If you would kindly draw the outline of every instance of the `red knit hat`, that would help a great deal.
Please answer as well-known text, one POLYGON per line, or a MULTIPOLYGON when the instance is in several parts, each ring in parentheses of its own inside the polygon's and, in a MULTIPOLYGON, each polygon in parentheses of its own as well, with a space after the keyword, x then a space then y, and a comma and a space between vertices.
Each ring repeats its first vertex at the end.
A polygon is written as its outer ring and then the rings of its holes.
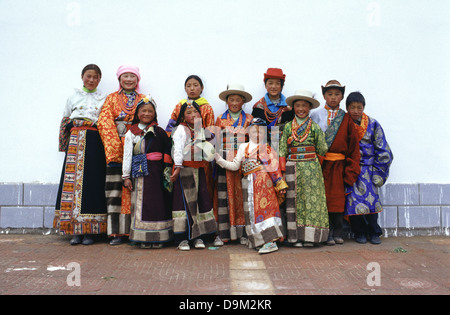
POLYGON ((276 68, 268 68, 265 74, 264 75, 264 82, 266 82, 266 80, 272 78, 276 79, 280 79, 284 81, 286 76, 283 72, 282 69, 276 68))

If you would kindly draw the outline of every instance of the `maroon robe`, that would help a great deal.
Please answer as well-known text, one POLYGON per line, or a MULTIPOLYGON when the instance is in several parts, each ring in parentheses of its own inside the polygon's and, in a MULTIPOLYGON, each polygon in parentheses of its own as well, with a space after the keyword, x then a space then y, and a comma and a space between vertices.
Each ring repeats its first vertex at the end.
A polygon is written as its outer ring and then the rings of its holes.
MULTIPOLYGON (((356 181, 360 173, 360 155, 358 135, 357 131, 353 122, 348 114, 341 113, 342 116, 340 125, 335 125, 333 130, 337 130, 331 144, 329 142, 330 136, 332 139, 333 127, 333 122, 326 131, 327 141, 329 147, 327 155, 336 153, 344 155, 345 159, 339 160, 332 160, 327 157, 321 159, 327 203, 328 212, 339 213, 343 213, 345 205, 345 185, 352 186, 356 181)), ((335 119, 339 120, 337 116, 335 119)))

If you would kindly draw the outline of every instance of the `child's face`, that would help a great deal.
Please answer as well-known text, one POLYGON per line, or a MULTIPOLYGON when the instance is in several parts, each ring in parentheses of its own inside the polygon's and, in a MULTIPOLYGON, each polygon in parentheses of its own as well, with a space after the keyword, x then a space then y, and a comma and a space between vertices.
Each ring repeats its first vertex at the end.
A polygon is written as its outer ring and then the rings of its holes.
POLYGON ((136 75, 132 73, 125 73, 121 75, 119 79, 119 82, 121 86, 124 90, 131 91, 135 89, 137 85, 138 81, 138 79, 136 75))
POLYGON ((269 97, 274 98, 278 98, 282 90, 281 84, 281 80, 279 79, 268 79, 266 83, 265 82, 265 87, 269 95, 269 97))
POLYGON ((92 90, 96 89, 101 79, 98 73, 94 70, 88 70, 83 74, 82 79, 84 87, 88 89, 88 90, 92 90))
POLYGON ((304 100, 297 100, 294 104, 294 111, 297 117, 300 118, 305 118, 308 116, 311 109, 311 104, 308 102, 304 100))
POLYGON ((348 113, 353 120, 360 120, 364 111, 364 107, 362 103, 360 102, 353 102, 349 104, 347 108, 348 113))
POLYGON ((189 126, 194 126, 195 120, 196 119, 201 119, 201 116, 199 112, 193 107, 188 107, 190 108, 186 108, 186 110, 184 114, 184 118, 187 124, 191 125, 189 126))
POLYGON ((233 113, 235 113, 239 112, 244 104, 244 100, 243 100, 242 96, 238 95, 229 95, 227 99, 227 103, 229 110, 233 113))
POLYGON ((189 98, 194 100, 199 98, 202 92, 202 87, 200 83, 200 82, 193 78, 192 78, 187 81, 185 86, 185 90, 189 98))
POLYGON ((266 127, 262 126, 251 126, 249 130, 249 138, 252 142, 257 143, 261 143, 265 142, 266 132, 266 127))
POLYGON ((341 91, 339 89, 335 89, 333 88, 327 90, 324 95, 326 102, 331 108, 334 108, 338 106, 342 100, 343 99, 343 95, 341 91))
POLYGON ((138 116, 140 123, 144 124, 148 124, 151 123, 154 119, 156 115, 156 114, 155 110, 151 104, 143 104, 145 105, 141 105, 138 112, 138 116))

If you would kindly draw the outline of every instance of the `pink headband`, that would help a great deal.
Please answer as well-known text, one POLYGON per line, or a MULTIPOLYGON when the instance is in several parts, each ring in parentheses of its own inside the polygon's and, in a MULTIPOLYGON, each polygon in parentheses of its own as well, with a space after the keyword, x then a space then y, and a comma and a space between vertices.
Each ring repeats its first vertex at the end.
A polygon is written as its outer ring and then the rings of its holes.
MULTIPOLYGON (((136 87, 136 91, 139 91, 139 83, 141 79, 139 69, 138 67, 129 65, 123 65, 119 67, 116 74, 117 74, 117 78, 119 79, 122 74, 127 73, 132 73, 136 75, 138 79, 138 82, 136 87)), ((119 91, 121 89, 120 85, 119 87, 119 91)))

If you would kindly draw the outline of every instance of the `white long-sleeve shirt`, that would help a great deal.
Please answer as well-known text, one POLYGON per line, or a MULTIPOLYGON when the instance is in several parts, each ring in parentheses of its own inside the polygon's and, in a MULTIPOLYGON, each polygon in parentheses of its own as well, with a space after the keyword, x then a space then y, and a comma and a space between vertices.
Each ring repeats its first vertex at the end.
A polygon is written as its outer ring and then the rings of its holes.
POLYGON ((234 161, 228 161, 226 160, 221 157, 216 161, 218 165, 231 171, 238 171, 241 166, 242 161, 245 159, 245 151, 248 145, 248 152, 252 152, 259 145, 251 141, 248 143, 244 143, 239 146, 237 153, 233 160, 234 161))
POLYGON ((186 131, 184 126, 180 125, 176 127, 172 133, 173 144, 172 153, 172 157, 175 167, 182 167, 183 161, 183 151, 189 138, 188 134, 186 131))
MULTIPOLYGON (((124 150, 122 168, 122 179, 132 178, 131 177, 131 171, 133 152, 135 144, 139 142, 144 136, 138 136, 134 134, 133 134, 130 129, 125 135, 124 146, 124 150)), ((138 125, 141 130, 145 129, 146 125, 140 124, 138 125)), ((153 127, 150 127, 147 132, 151 132, 155 133, 153 127)))
POLYGON ((95 123, 97 122, 101 109, 106 98, 106 94, 104 94, 97 90, 96 92, 89 93, 81 89, 75 89, 75 93, 70 96, 67 100, 65 108, 64 107, 63 117, 67 117, 71 119, 80 118, 88 119, 95 123))

